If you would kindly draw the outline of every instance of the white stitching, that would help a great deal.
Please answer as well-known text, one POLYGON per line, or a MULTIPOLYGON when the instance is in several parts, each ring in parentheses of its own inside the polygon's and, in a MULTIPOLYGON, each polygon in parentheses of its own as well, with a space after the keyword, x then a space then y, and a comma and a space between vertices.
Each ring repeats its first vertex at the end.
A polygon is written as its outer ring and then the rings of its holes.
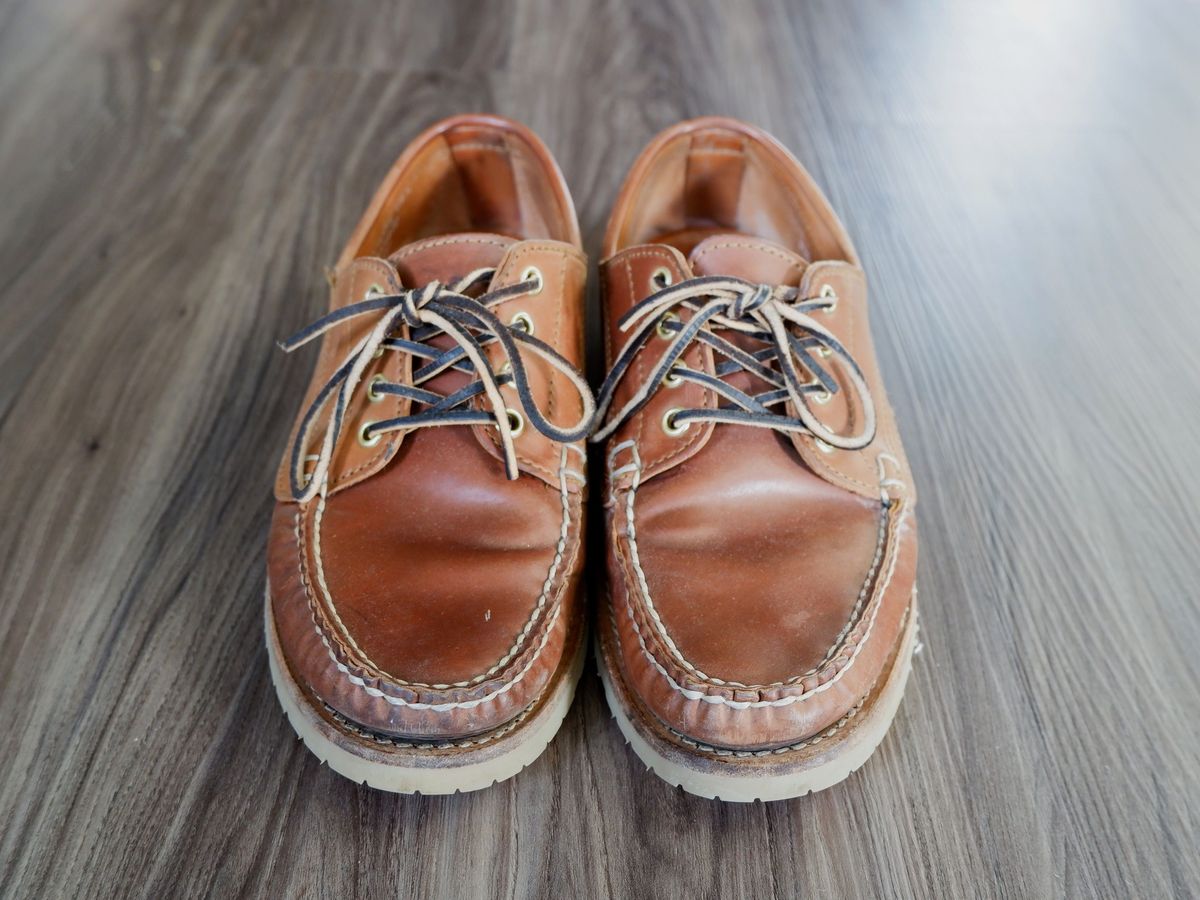
MULTIPOLYGON (((805 700, 832 687, 850 670, 870 636, 881 604, 876 604, 873 609, 866 630, 844 666, 827 681, 801 693, 771 700, 747 701, 735 701, 719 695, 712 695, 682 687, 667 671, 649 651, 634 617, 631 603, 626 600, 627 613, 633 626, 643 653, 677 693, 689 700, 698 700, 706 703, 726 706, 738 711, 755 708, 788 706, 805 700)), ((893 543, 887 575, 878 590, 880 597, 884 595, 892 579, 899 554, 899 536, 910 509, 909 504, 901 503, 901 513, 895 529, 898 539, 893 543)))
MULTIPOLYGON (((857 715, 878 686, 877 681, 850 710, 837 722, 815 735, 798 742, 778 747, 752 751, 726 748, 718 748, 695 740, 668 726, 663 725, 676 739, 699 752, 718 757, 733 758, 758 758, 789 753, 820 743, 823 739, 831 737, 843 728, 857 715)), ((900 630, 903 631, 913 610, 912 600, 901 621, 900 630)), ((915 586, 913 593, 915 598, 916 591, 915 586)), ((920 627, 918 623, 914 628, 920 627)))
MULTIPOLYGON (((650 652, 634 615, 632 601, 626 596, 626 611, 644 655, 675 690, 687 699, 728 706, 737 710, 790 705, 808 698, 827 689, 840 680, 851 667, 871 634, 881 604, 875 604, 865 631, 846 663, 830 680, 800 693, 768 701, 735 701, 719 695, 712 695, 682 687, 650 652)), ((716 684, 717 680, 705 675, 684 659, 669 636, 649 597, 649 588, 637 555, 636 536, 633 514, 634 498, 640 482, 641 462, 635 442, 625 442, 632 447, 632 452, 637 469, 627 495, 626 516, 631 561, 635 569, 646 605, 663 638, 677 659, 694 674, 716 684)), ((898 557, 901 531, 911 507, 908 503, 901 503, 900 515, 894 530, 896 538, 891 547, 887 575, 877 591, 881 599, 891 582, 898 557)), ((892 508, 891 498, 881 489, 885 503, 885 512, 892 508)), ((834 646, 840 643, 845 634, 845 629, 834 646)), ((884 466, 880 460, 881 475, 884 466)), ((784 685, 776 684, 769 687, 779 687, 784 685)), ((616 449, 610 455, 610 461, 616 449)))
MULTIPOLYGON (((522 680, 544 649, 561 610, 561 604, 557 605, 547 622, 545 632, 535 651, 525 666, 514 678, 492 693, 472 700, 433 704, 410 701, 389 695, 377 688, 369 686, 364 679, 351 673, 348 667, 338 659, 331 645, 316 620, 315 612, 310 603, 310 615, 315 629, 337 669, 344 674, 351 683, 363 689, 369 696, 383 698, 388 704, 416 709, 427 709, 439 712, 457 708, 473 708, 481 703, 488 702, 506 692, 522 680)), ((569 495, 566 484, 566 454, 564 445, 560 470, 560 492, 563 508, 563 519, 555 554, 537 606, 508 654, 487 672, 470 682, 447 685, 430 685, 407 682, 384 673, 387 680, 410 687, 445 689, 453 687, 467 687, 481 682, 507 664, 516 654, 544 605, 565 549, 570 522, 569 495)), ((314 528, 314 549, 320 576, 319 528, 314 528)), ((298 533, 299 515, 297 515, 297 538, 298 550, 303 560, 304 547, 298 533)), ((327 589, 322 582, 325 598, 336 618, 327 589)), ((324 499, 323 495, 316 516, 320 515, 324 499)))
MULTIPOLYGON (((320 543, 321 526, 326 499, 325 490, 319 496, 313 519, 312 537, 313 543, 313 554, 316 565, 317 582, 326 603, 342 634, 357 654, 372 668, 378 668, 357 644, 341 619, 334 604, 325 579, 320 543)), ((305 549, 303 543, 298 541, 298 549, 302 559, 305 549)))
POLYGON ((486 744, 506 735, 518 727, 530 714, 532 707, 527 708, 510 722, 496 730, 478 738, 455 742, 420 742, 404 741, 373 732, 359 726, 338 712, 327 704, 323 704, 326 711, 336 720, 338 725, 362 738, 376 744, 391 746, 400 749, 409 749, 424 751, 459 749, 486 744))
POLYGON ((858 703, 847 712, 845 716, 833 725, 814 736, 799 742, 776 748, 753 751, 745 751, 714 747, 694 740, 667 726, 667 729, 675 739, 699 752, 718 757, 729 758, 759 758, 793 752, 818 743, 825 738, 831 737, 844 727, 850 720, 856 716, 866 701, 866 695, 858 703))
POLYGON ((886 541, 889 502, 886 498, 881 509, 876 548, 872 561, 858 593, 855 604, 845 626, 828 649, 821 663, 814 668, 785 680, 763 685, 750 685, 734 681, 727 681, 704 673, 687 660, 671 638, 652 601, 647 579, 640 563, 636 535, 634 510, 635 496, 641 480, 642 464, 636 445, 632 446, 633 462, 612 473, 612 478, 629 470, 635 473, 627 497, 626 509, 627 535, 630 546, 630 560, 635 570, 643 599, 653 619, 658 634, 667 646, 675 660, 695 676, 716 686, 755 690, 778 688, 793 684, 817 672, 838 650, 843 639, 855 624, 881 561, 886 541))

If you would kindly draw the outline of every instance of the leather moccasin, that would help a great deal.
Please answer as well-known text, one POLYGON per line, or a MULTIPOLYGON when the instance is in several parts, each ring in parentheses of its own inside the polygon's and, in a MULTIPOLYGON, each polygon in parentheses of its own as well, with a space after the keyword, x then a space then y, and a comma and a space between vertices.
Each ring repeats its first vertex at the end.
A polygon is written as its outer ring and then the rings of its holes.
POLYGON ((618 198, 606 234, 602 267, 609 374, 598 398, 607 463, 606 495, 609 590, 598 621, 600 668, 612 710, 633 750, 662 777, 694 793, 731 800, 778 799, 828 787, 861 765, 883 738, 902 695, 915 641, 916 500, 912 479, 878 369, 869 331, 866 279, 853 245, 827 201, 795 158, 765 133, 734 120, 708 118, 684 123, 661 134, 637 160, 618 198))
POLYGON ((557 167, 542 142, 521 125, 491 116, 465 116, 442 121, 414 140, 390 170, 333 270, 330 311, 282 345, 287 351, 319 339, 318 361, 278 472, 269 541, 266 631, 272 677, 290 721, 312 752, 348 778, 395 792, 447 793, 477 789, 514 774, 544 750, 570 705, 585 646, 579 585, 585 477, 583 442, 593 416, 594 402, 578 368, 582 362, 586 265, 573 206, 557 167))

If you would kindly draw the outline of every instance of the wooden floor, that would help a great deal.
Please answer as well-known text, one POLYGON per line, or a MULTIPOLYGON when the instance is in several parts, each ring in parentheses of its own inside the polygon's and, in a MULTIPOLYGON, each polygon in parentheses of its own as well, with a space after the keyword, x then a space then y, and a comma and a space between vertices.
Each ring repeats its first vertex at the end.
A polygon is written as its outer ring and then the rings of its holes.
POLYGON ((381 5, 362 2, 5 0, 0 18, 0 896, 650 896, 1184 897, 1200 895, 1200 87, 1200 5, 1159 0, 921 3, 543 2, 381 5), (560 158, 594 252, 614 191, 637 150, 661 127, 700 113, 734 114, 772 130, 814 171, 853 233, 873 284, 875 338, 921 492, 923 649, 894 729, 870 764, 837 789, 793 802, 736 807, 685 796, 646 774, 619 737, 590 666, 563 731, 542 758, 513 781, 469 797, 404 799, 360 788, 319 767, 286 726, 269 681, 260 624, 270 479, 315 357, 285 358, 272 344, 325 308, 323 275, 395 154, 423 127, 445 114, 493 109, 533 125, 560 158))

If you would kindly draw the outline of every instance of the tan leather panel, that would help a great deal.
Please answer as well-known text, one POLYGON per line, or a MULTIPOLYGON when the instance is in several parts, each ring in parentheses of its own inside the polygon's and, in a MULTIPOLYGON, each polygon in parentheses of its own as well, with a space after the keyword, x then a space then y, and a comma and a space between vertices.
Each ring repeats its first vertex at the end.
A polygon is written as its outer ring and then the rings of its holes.
MULTIPOLYGON (((290 502, 286 464, 279 473, 268 551, 269 588, 276 629, 288 667, 318 709, 326 705, 362 727, 389 734, 439 740, 473 735, 508 723, 544 695, 552 677, 566 677, 565 654, 574 654, 583 632, 581 596, 584 461, 582 450, 548 441, 528 426, 517 444, 524 476, 510 482, 493 451, 493 429, 454 424, 386 434, 375 448, 362 447, 354 437, 365 423, 405 415, 412 404, 389 395, 373 402, 361 383, 352 394, 325 490, 301 506, 290 502)), ((586 269, 571 201, 548 150, 523 127, 496 117, 470 116, 443 121, 419 136, 392 167, 343 253, 333 281, 333 308, 359 301, 373 283, 389 294, 439 281, 447 285, 479 268, 497 268, 492 287, 515 283, 528 265, 537 265, 545 279, 538 295, 500 304, 494 311, 506 321, 517 308, 534 316, 538 336, 574 363, 581 363, 586 269)), ((578 420, 582 410, 565 383, 526 353, 533 403, 562 425, 578 420)), ((380 317, 371 313, 326 332, 309 394, 310 399, 380 317)), ((384 350, 362 378, 381 372, 392 382, 412 384, 412 369, 423 364, 405 352, 384 350)), ((451 369, 426 381, 422 388, 447 395, 473 378, 451 369)), ((453 339, 445 334, 430 343, 448 349, 453 339)))
MULTIPOLYGON (((809 438, 733 424, 690 428, 674 440, 678 453, 667 461, 669 443, 658 424, 671 392, 663 389, 610 440, 608 456, 609 592, 601 626, 613 634, 611 663, 645 711, 690 740, 736 749, 782 748, 808 738, 842 718, 868 694, 892 660, 913 591, 917 550, 915 495, 874 356, 867 321, 865 280, 846 232, 816 186, 790 154, 762 132, 732 120, 703 119, 673 127, 655 139, 634 165, 617 201, 606 233, 604 279, 610 363, 622 340, 614 319, 653 289, 640 283, 648 274, 636 260, 667 261, 689 275, 726 274, 765 284, 798 285, 802 297, 817 297, 825 284, 838 293, 835 310, 811 314, 841 342, 861 367, 878 415, 877 437, 863 450, 824 452, 809 438)), ((821 361, 841 388, 823 403, 813 398, 813 413, 834 433, 851 434, 864 418, 846 369, 827 356, 821 361)), ((621 389, 626 398, 661 351, 649 346, 621 389)), ((763 390, 762 380, 746 372, 727 375, 730 384, 753 393, 763 390)), ((685 408, 715 402, 697 387, 685 408)), ((749 338, 730 336, 746 350, 749 338)))
MULTIPOLYGON (((663 417, 673 407, 701 407, 714 405, 712 393, 690 382, 656 392, 641 413, 622 426, 611 440, 615 443, 636 439, 644 460, 647 478, 678 464, 703 447, 714 426, 710 423, 697 423, 680 436, 667 435, 662 426, 663 417)), ((619 318, 638 302, 659 289, 652 279, 659 269, 669 272, 674 284, 692 276, 690 267, 675 247, 663 245, 643 245, 623 251, 601 265, 605 294, 606 337, 610 363, 627 338, 618 326, 619 318)), ((669 341, 656 335, 650 339, 636 359, 614 399, 614 408, 621 408, 659 362, 668 347, 669 341)), ((684 366, 712 374, 713 356, 711 349, 694 342, 681 358, 684 366)), ((690 313, 682 309, 679 319, 685 323, 690 319, 690 313)))
POLYGON ((431 683, 467 680, 486 671, 508 651, 528 619, 554 561, 556 546, 565 533, 563 504, 558 490, 530 477, 509 482, 465 428, 443 428, 412 433, 390 467, 369 482, 329 498, 320 525, 320 545, 327 586, 347 630, 371 667, 399 679, 431 683))
MULTIPOLYGON (((584 366, 584 307, 588 270, 586 258, 579 249, 568 244, 545 241, 528 241, 512 245, 499 263, 493 285, 497 288, 517 283, 531 267, 536 268, 543 280, 542 289, 535 294, 518 297, 498 304, 493 311, 502 321, 509 322, 519 311, 527 314, 534 323, 534 337, 548 343, 581 371, 584 366)), ((548 363, 529 350, 521 354, 534 396, 545 398, 540 407, 551 423, 561 426, 575 424, 584 411, 566 376, 552 371, 548 363)), ((542 434, 530 423, 526 422, 523 432, 516 440, 520 468, 556 487, 562 446, 542 434)), ((474 431, 481 442, 497 459, 502 458, 496 429, 476 427, 474 431)), ((499 347, 490 347, 488 353, 494 369, 499 369, 503 356, 499 347)), ((501 390, 518 408, 516 388, 510 384, 501 390)), ((572 480, 570 490, 582 489, 581 483, 572 480)))
POLYGON ((621 676, 637 694, 641 703, 664 724, 684 735, 715 746, 748 749, 784 746, 804 739, 832 725, 870 691, 885 670, 903 626, 913 591, 917 540, 915 520, 897 513, 890 523, 884 559, 862 612, 833 651, 831 658, 819 671, 790 684, 750 689, 711 683, 675 662, 634 599, 630 602, 632 588, 619 555, 610 553, 610 599, 599 626, 614 630, 621 676))
MULTIPOLYGON (((805 296, 818 296, 822 286, 828 284, 836 291, 838 298, 836 311, 822 320, 838 337, 862 369, 877 414, 877 435, 871 445, 859 451, 819 448, 810 435, 796 435, 793 439, 796 448, 813 470, 829 480, 865 497, 878 497, 879 474, 881 465, 907 483, 909 500, 915 502, 916 496, 907 462, 877 362, 868 322, 865 278, 860 268, 842 262, 816 262, 808 268, 801 283, 801 289, 805 296)), ((847 403, 852 391, 841 391, 821 413, 821 420, 845 433, 858 427, 854 415, 856 408, 847 403)))
MULTIPOLYGON (((360 388, 354 392, 343 419, 342 434, 331 462, 330 489, 336 491, 367 478, 387 463, 404 438, 398 431, 388 434, 373 447, 363 447, 355 437, 364 421, 407 415, 411 401, 397 396, 385 397, 374 403, 367 400, 366 391, 360 388)), ((315 369, 289 438, 276 476, 275 496, 278 501, 291 501, 292 495, 289 480, 292 447, 304 412, 327 380, 341 365, 357 343, 368 334, 376 321, 373 316, 363 316, 360 320, 348 322, 324 336, 315 369)), ((332 287, 330 309, 335 310, 364 299, 369 288, 376 286, 387 292, 399 292, 401 284, 393 266, 385 260, 361 258, 349 265, 332 287)), ((408 355, 389 353, 372 362, 364 372, 362 383, 366 383, 378 373, 390 381, 407 381, 412 374, 408 355)), ((336 397, 331 397, 316 418, 309 446, 302 452, 309 454, 318 452, 336 397)))
MULTIPOLYGON (((639 485, 633 506, 637 553, 649 591, 649 598, 682 656, 702 671, 724 680, 755 684, 785 680, 819 665, 850 617, 879 546, 880 503, 867 501, 829 484, 802 465, 787 440, 765 429, 717 428, 705 449, 665 475, 639 485)), ((622 518, 629 506, 623 501, 613 515, 622 518)))
POLYGON ((535 623, 516 656, 489 678, 464 686, 426 687, 399 683, 362 664, 340 636, 337 623, 318 594, 309 527, 316 505, 305 512, 293 504, 278 504, 273 517, 268 544, 268 577, 273 615, 281 645, 291 671, 317 698, 348 718, 372 730, 407 737, 439 739, 484 732, 510 720, 540 696, 565 652, 573 652, 582 630, 579 585, 581 567, 579 517, 575 516, 561 575, 556 581, 545 612, 535 623))

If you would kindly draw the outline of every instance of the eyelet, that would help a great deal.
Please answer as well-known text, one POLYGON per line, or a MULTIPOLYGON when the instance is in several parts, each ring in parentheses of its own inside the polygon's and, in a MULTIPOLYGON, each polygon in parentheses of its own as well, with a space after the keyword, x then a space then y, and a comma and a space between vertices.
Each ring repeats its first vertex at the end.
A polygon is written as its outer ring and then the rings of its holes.
POLYGON ((533 335, 535 330, 534 322, 528 313, 522 311, 516 313, 510 321, 510 327, 524 332, 529 335, 533 335))
POLYGON ((382 436, 382 433, 376 433, 368 437, 367 432, 376 423, 368 421, 363 423, 358 432, 358 441, 361 446, 369 448, 378 444, 382 436))
POLYGON ((821 345, 816 348, 816 354, 822 358, 829 358, 833 353, 832 349, 824 345, 821 345))
POLYGON ((672 437, 677 436, 687 431, 690 426, 690 422, 677 423, 674 416, 683 411, 679 408, 670 408, 664 415, 662 419, 662 427, 665 434, 672 437))
POLYGON ((372 283, 367 289, 364 296, 363 300, 369 300, 379 296, 383 296, 385 291, 377 284, 372 283))
POLYGON ((525 426, 525 420, 521 413, 509 407, 506 412, 511 433, 513 438, 519 437, 523 431, 525 426))
POLYGON ((684 379, 680 376, 674 373, 673 367, 662 379, 662 384, 668 388, 674 388, 678 387, 684 383, 684 379))
POLYGON ((826 390, 822 390, 812 394, 812 397, 815 402, 822 405, 828 404, 832 398, 832 393, 826 390))
POLYGON ((386 382, 386 377, 381 373, 376 373, 368 382, 366 394, 369 402, 374 403, 380 402, 385 398, 386 394, 378 393, 375 389, 376 385, 386 382))
POLYGON ((832 286, 828 284, 823 284, 820 290, 820 298, 829 302, 827 306, 823 307, 822 311, 827 314, 831 314, 836 311, 838 300, 838 295, 832 286))
POLYGON ((665 267, 659 267, 652 272, 651 281, 651 285, 652 289, 662 289, 670 286, 673 282, 673 278, 670 270, 665 267))
POLYGON ((513 372, 511 361, 507 360, 502 364, 499 370, 499 374, 504 375, 509 375, 513 372))
POLYGON ((544 278, 539 268, 535 266, 528 266, 521 272, 520 279, 522 283, 536 279, 537 283, 536 287, 527 293, 528 297, 538 294, 542 291, 544 284, 544 278))
POLYGON ((679 322, 680 320, 678 315, 672 312, 668 312, 661 317, 656 327, 656 331, 659 337, 665 340, 670 340, 675 336, 675 332, 665 327, 668 322, 679 322))
POLYGON ((814 442, 816 446, 822 453, 829 454, 833 453, 835 449, 834 447, 823 440, 819 438, 814 438, 814 442))

